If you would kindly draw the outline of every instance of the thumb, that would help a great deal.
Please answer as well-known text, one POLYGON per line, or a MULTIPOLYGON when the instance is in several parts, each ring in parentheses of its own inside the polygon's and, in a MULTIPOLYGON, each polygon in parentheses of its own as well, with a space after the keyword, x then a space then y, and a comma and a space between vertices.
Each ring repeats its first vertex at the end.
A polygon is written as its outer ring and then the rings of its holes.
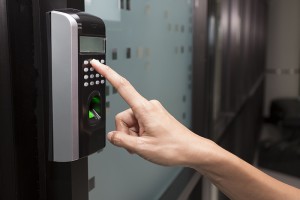
POLYGON ((129 135, 123 132, 119 131, 112 131, 107 134, 107 138, 113 145, 124 148, 127 150, 128 150, 131 152, 136 152, 137 146, 137 137, 135 136, 129 135))

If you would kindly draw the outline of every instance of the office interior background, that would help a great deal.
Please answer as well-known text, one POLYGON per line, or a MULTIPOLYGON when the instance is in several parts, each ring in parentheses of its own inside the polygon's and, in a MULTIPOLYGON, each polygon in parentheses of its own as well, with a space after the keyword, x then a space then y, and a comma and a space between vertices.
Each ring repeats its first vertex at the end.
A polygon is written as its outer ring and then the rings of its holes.
MULTIPOLYGON (((77 161, 65 163, 48 162, 48 138, 49 132, 48 113, 48 54, 46 22, 46 12, 56 9, 67 8, 75 8, 97 16, 104 20, 106 27, 107 46, 106 51, 106 63, 129 80, 143 96, 149 99, 158 99, 175 118, 199 135, 209 138, 236 155, 274 177, 299 188, 300 184, 300 46, 300 0, 93 0, 0 0, 0 122, 1 126, 0 143, 0 199, 10 200, 23 199, 118 200, 192 200, 196 199, 211 200, 228 199, 222 193, 200 174, 191 169, 180 167, 162 167, 150 163, 109 144, 101 151, 77 161)), ((114 130, 114 116, 128 107, 108 82, 106 88, 106 132, 114 130)))

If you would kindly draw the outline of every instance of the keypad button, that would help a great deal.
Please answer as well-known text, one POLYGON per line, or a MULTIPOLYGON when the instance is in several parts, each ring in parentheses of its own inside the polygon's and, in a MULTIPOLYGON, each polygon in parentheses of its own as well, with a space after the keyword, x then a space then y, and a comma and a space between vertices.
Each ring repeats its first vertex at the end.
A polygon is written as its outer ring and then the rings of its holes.
POLYGON ((90 70, 88 68, 84 68, 84 72, 88 72, 90 70))
POLYGON ((101 84, 104 84, 106 82, 103 80, 101 80, 101 84))
POLYGON ((84 78, 86 80, 90 77, 87 75, 85 75, 84 78))
POLYGON ((89 85, 88 81, 87 83, 86 81, 84 84, 85 87, 88 87, 89 85))
POLYGON ((89 63, 89 61, 85 60, 84 63, 84 65, 88 65, 89 63))
POLYGON ((94 74, 91 74, 90 77, 92 80, 94 78, 94 74))
POLYGON ((99 85, 100 83, 100 81, 96 81, 96 85, 99 85))
POLYGON ((93 69, 91 66, 90 71, 94 71, 94 67, 93 69))
POLYGON ((90 85, 93 86, 94 84, 93 80, 92 82, 91 80, 90 85))
POLYGON ((100 62, 103 64, 105 63, 105 60, 103 59, 102 58, 100 62))
POLYGON ((100 76, 100 74, 96 74, 96 78, 99 78, 100 76))

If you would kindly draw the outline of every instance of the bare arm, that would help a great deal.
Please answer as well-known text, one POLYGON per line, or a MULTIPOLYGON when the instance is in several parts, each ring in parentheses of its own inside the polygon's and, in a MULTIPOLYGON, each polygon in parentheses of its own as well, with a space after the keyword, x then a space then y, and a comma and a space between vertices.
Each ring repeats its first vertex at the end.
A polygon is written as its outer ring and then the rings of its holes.
POLYGON ((213 182, 219 189, 231 199, 236 200, 250 200, 254 199, 259 200, 280 200, 287 199, 296 200, 300 199, 300 190, 283 183, 267 175, 234 155, 213 143, 212 145, 210 154, 210 158, 203 162, 199 161, 202 157, 200 151, 192 147, 191 154, 195 161, 187 165, 200 172, 213 182))
POLYGON ((107 134, 108 140, 116 146, 124 148, 131 153, 135 153, 147 160, 160 165, 171 166, 177 165, 190 167, 195 169, 208 178, 221 190, 230 198, 234 200, 265 200, 300 199, 300 190, 287 185, 276 180, 265 174, 222 148, 213 142, 197 135, 189 130, 168 113, 166 109, 156 100, 149 101, 140 95, 126 79, 122 77, 109 67, 102 64, 94 59, 91 63, 95 69, 105 77, 117 89, 119 93, 128 104, 130 108, 116 116, 116 130, 107 134))

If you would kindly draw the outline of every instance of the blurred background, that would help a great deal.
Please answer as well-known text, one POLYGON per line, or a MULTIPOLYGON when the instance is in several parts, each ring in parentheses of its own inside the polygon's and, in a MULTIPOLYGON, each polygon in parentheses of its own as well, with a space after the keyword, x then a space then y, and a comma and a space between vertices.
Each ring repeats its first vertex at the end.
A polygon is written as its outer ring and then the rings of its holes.
MULTIPOLYGON (((106 25, 107 44, 106 51, 107 64, 126 77, 145 98, 159 100, 175 118, 199 135, 209 138, 236 155, 274 177, 300 189, 300 11, 300 0, 93 0, 0 0, 0 155, 0 199, 14 199, 127 200, 200 200, 220 200, 229 199, 200 174, 191 169, 176 167, 171 168, 154 165, 109 144, 101 151, 81 160, 69 163, 54 163, 47 160, 49 127, 48 120, 48 53, 45 13, 54 9, 67 8, 76 8, 97 16, 103 19, 106 25)), ((114 129, 114 116, 128 107, 108 82, 106 92, 107 132, 114 129)))

